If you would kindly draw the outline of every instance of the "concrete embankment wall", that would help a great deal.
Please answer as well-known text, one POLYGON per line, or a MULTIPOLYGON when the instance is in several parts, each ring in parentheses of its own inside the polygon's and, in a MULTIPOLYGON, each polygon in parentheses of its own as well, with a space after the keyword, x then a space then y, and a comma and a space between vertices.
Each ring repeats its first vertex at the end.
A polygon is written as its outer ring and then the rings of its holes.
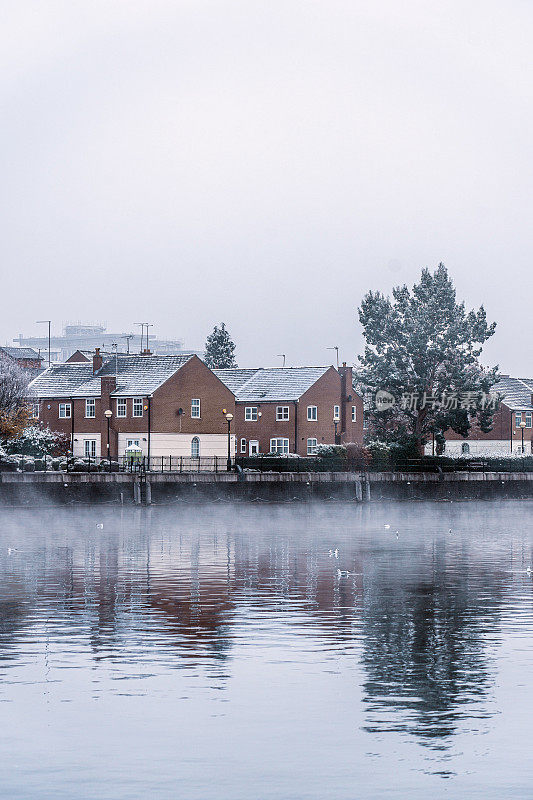
POLYGON ((478 499, 533 498, 533 473, 453 473, 439 475, 432 473, 249 473, 239 476, 234 473, 148 474, 146 478, 124 473, 25 473, 0 473, 0 504, 10 506, 37 506, 41 504, 106 503, 114 504, 191 502, 223 500, 230 501, 255 500, 352 500, 357 502, 395 500, 461 500, 478 499))

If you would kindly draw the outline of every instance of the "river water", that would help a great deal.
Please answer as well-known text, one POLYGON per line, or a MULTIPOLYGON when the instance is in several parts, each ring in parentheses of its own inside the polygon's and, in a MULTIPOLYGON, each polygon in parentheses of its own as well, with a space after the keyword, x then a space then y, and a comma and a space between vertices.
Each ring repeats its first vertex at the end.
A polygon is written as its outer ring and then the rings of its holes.
POLYGON ((355 505, 351 503, 211 505, 119 510, 106 507, 0 511, 0 796, 11 800, 36 798, 232 800, 365 800, 369 798, 524 798, 533 796, 532 740, 533 636, 532 518, 533 502, 488 502, 355 505))

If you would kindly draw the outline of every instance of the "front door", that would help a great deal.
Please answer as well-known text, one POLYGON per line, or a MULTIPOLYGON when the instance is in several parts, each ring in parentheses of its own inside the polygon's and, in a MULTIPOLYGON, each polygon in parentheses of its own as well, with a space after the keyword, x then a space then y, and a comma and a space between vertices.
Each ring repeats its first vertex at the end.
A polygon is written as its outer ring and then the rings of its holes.
POLYGON ((257 455, 259 452, 259 442, 255 440, 250 440, 249 443, 249 455, 252 456, 257 455))

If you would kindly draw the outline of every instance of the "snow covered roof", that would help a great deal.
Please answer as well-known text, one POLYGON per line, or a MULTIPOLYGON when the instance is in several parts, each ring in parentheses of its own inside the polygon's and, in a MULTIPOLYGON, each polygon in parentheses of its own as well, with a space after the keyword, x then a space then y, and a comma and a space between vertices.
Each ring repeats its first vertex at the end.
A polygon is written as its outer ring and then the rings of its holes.
POLYGON ((212 370, 217 377, 235 394, 243 385, 245 383, 258 372, 258 369, 234 368, 228 368, 224 369, 216 369, 212 370))
POLYGON ((532 398, 533 388, 533 379, 529 378, 513 378, 509 376, 502 376, 492 389, 492 394, 498 393, 502 395, 502 400, 506 406, 513 410, 533 410, 532 398))
POLYGON ((101 393, 101 377, 117 377, 117 387, 112 396, 148 396, 179 370, 193 356, 189 355, 150 356, 118 355, 115 365, 115 356, 106 361, 93 377, 92 362, 73 362, 51 366, 30 383, 30 390, 39 397, 98 397, 101 393))
POLYGON ((286 401, 299 399, 317 380, 325 374, 330 367, 302 367, 257 369, 238 389, 233 390, 237 400, 248 402, 286 401))
POLYGON ((35 396, 47 398, 67 398, 71 396, 79 386, 93 377, 92 367, 92 363, 84 362, 69 363, 53 365, 43 371, 29 384, 29 388, 35 396))
POLYGON ((0 348, 0 352, 4 353, 9 356, 13 358, 18 360, 27 359, 37 359, 41 358, 38 353, 33 348, 27 347, 10 347, 4 346, 0 348))

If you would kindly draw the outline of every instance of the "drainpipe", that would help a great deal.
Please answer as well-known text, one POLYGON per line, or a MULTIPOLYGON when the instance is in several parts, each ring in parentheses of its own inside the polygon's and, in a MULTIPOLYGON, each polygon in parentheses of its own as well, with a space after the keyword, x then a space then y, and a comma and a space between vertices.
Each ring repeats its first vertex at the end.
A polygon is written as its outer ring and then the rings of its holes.
POLYGON ((74 400, 71 396, 70 400, 71 404, 71 449, 72 455, 73 457, 74 441, 74 434, 75 430, 74 419, 74 400))
POLYGON ((147 447, 148 451, 148 469, 150 469, 151 444, 151 402, 152 396, 148 396, 147 401, 148 399, 148 443, 147 447))
POLYGON ((513 450, 513 413, 511 409, 510 414, 510 451, 512 454, 513 450))
POLYGON ((298 409, 298 400, 293 401, 294 405, 294 430, 295 444, 294 453, 297 454, 298 452, 298 419, 297 415, 298 409))

